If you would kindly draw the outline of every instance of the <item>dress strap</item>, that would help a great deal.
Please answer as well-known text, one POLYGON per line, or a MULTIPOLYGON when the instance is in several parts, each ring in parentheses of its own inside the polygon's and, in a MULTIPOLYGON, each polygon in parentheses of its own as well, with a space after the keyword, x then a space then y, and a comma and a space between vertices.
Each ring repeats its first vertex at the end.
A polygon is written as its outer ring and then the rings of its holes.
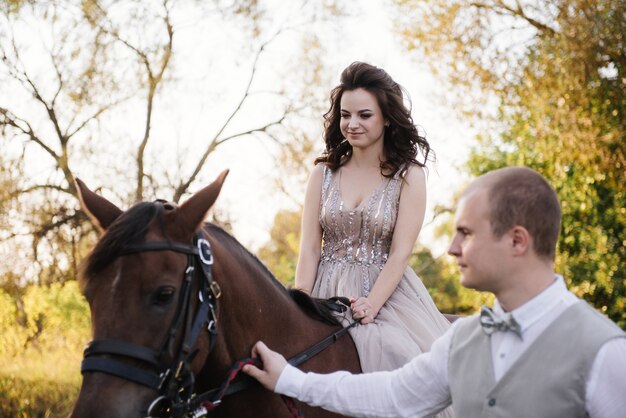
POLYGON ((323 168, 323 178, 321 194, 321 200, 323 203, 326 199, 332 176, 332 171, 329 167, 325 165, 323 168))
POLYGON ((408 170, 410 169, 410 164, 404 164, 399 167, 398 171, 394 174, 393 179, 396 180, 401 179, 401 175, 405 170, 408 174, 408 170))
POLYGON ((408 170, 411 168, 410 164, 403 164, 390 180, 390 192, 393 197, 393 199, 398 206, 399 204, 400 197, 404 182, 403 177, 400 175, 404 172, 406 172, 405 175, 408 174, 408 170))

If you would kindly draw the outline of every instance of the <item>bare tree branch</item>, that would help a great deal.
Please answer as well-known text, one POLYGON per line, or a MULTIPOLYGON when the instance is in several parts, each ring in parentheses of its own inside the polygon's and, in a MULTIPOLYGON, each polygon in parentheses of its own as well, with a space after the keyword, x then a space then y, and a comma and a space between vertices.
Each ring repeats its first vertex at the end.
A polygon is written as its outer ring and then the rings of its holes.
MULTIPOLYGON (((222 144, 227 141, 243 136, 249 135, 253 133, 257 133, 261 132, 265 133, 270 127, 281 125, 285 119, 288 113, 284 113, 280 118, 272 122, 266 124, 261 127, 251 129, 246 131, 231 135, 227 137, 223 138, 216 142, 216 146, 222 144)), ((276 139, 273 135, 271 138, 276 139)))
POLYGON ((72 137, 80 131, 90 122, 96 120, 103 114, 114 107, 122 103, 131 98, 131 96, 127 96, 115 101, 110 103, 100 108, 90 115, 85 118, 75 129, 65 134, 68 139, 72 137))
POLYGON ((501 1, 498 1, 493 4, 488 4, 481 2, 470 2, 469 5, 480 9, 489 10, 501 15, 505 15, 522 18, 523 19, 532 26, 539 30, 544 32, 555 33, 555 30, 547 25, 532 18, 525 12, 523 7, 517 0, 516 2, 517 8, 513 8, 501 1))
MULTIPOLYGON (((10 72, 14 72, 15 79, 21 83, 24 88, 32 94, 35 101, 40 103, 45 109, 51 123, 58 138, 61 149, 60 153, 55 152, 50 146, 44 143, 42 139, 37 136, 29 123, 23 119, 15 117, 9 112, 4 112, 5 119, 9 125, 13 126, 28 136, 30 140, 37 144, 53 157, 56 163, 58 168, 62 171, 72 193, 75 194, 76 192, 73 182, 73 174, 69 167, 69 159, 67 153, 67 143, 68 139, 64 134, 57 116, 54 106, 48 103, 41 93, 38 87, 28 73, 25 66, 22 62, 20 52, 13 36, 11 42, 17 65, 10 68, 10 72), (20 126, 17 121, 24 123, 26 127, 20 126)), ((63 82, 59 79, 59 83, 63 82)))
POLYGON ((63 90, 63 78, 61 70, 57 62, 56 57, 52 51, 49 51, 50 59, 56 74, 56 76, 58 81, 58 85, 51 102, 51 106, 54 107, 56 103, 58 97, 63 90))
MULTIPOLYGON (((240 137, 260 132, 267 133, 268 129, 274 126, 281 125, 288 113, 284 113, 280 118, 263 126, 240 132, 218 140, 213 140, 206 150, 191 176, 185 181, 180 183, 176 189, 173 198, 173 202, 178 202, 182 196, 188 189, 190 185, 196 178, 209 155, 220 145, 227 141, 240 137)), ((271 136, 269 137, 273 138, 275 137, 271 136)))
POLYGON ((26 194, 41 190, 54 190, 58 191, 72 195, 72 191, 59 185, 49 184, 38 184, 26 188, 15 190, 8 194, 8 198, 10 199, 26 194))
POLYGON ((250 89, 254 81, 260 56, 268 45, 281 33, 283 29, 279 29, 274 35, 260 45, 254 56, 252 67, 244 93, 238 103, 214 136, 208 143, 208 145, 191 175, 185 180, 181 181, 176 189, 172 201, 177 202, 187 190, 191 183, 194 181, 204 165, 209 155, 215 150, 217 146, 231 139, 249 134, 255 132, 264 131, 270 127, 282 122, 286 116, 285 114, 277 121, 268 124, 262 127, 243 132, 221 139, 220 138, 221 135, 233 119, 240 111, 244 103, 250 96, 250 89))
MULTIPOLYGON (((163 19, 167 34, 167 41, 163 48, 162 54, 157 63, 159 68, 155 71, 147 53, 127 40, 115 29, 109 29, 100 24, 97 25, 103 32, 109 35, 125 46, 137 56, 145 69, 148 79, 148 90, 146 100, 146 118, 143 137, 138 146, 135 159, 137 164, 136 181, 135 200, 140 202, 143 198, 144 188, 144 179, 146 175, 144 168, 144 161, 145 151, 150 140, 151 126, 155 94, 169 65, 172 56, 173 50, 174 29, 170 17, 170 12, 168 0, 163 0, 162 5, 165 12, 163 19)), ((106 11, 98 4, 97 6, 104 18, 108 19, 106 11)))
MULTIPOLYGON (((45 109, 61 144, 65 144, 66 140, 63 134, 54 108, 48 103, 40 92, 39 89, 26 70, 22 69, 20 73, 21 77, 19 79, 25 84, 24 87, 32 93, 34 97, 45 109), (30 89, 26 88, 30 85, 30 89)), ((15 43, 15 39, 13 37, 12 44, 17 61, 21 64, 21 60, 20 53, 15 43)))
POLYGON ((0 126, 11 126, 27 136, 32 141, 38 145, 43 149, 57 161, 60 159, 60 156, 37 136, 29 123, 25 120, 18 117, 8 110, 4 108, 0 108, 0 126))
POLYGON ((136 159, 137 159, 137 185, 135 199, 140 202, 143 198, 143 180, 145 175, 144 170, 144 155, 150 136, 150 134, 154 96, 158 86, 162 80, 164 72, 167 68, 171 58, 174 32, 173 27, 170 20, 169 11, 166 0, 164 0, 163 5, 166 12, 164 18, 164 22, 166 26, 168 37, 168 41, 161 59, 159 71, 155 77, 153 74, 150 65, 149 60, 145 60, 145 66, 149 76, 149 89, 147 103, 146 123, 144 136, 138 148, 136 159))

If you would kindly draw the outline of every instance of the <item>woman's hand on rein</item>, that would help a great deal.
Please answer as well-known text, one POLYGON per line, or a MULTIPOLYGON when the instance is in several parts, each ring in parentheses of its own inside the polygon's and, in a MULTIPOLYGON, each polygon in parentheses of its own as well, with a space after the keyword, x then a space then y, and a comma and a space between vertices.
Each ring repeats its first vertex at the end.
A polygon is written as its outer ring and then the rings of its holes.
POLYGON ((352 316, 354 320, 358 320, 363 325, 374 322, 374 320, 378 313, 378 309, 375 309, 367 297, 350 297, 352 316))

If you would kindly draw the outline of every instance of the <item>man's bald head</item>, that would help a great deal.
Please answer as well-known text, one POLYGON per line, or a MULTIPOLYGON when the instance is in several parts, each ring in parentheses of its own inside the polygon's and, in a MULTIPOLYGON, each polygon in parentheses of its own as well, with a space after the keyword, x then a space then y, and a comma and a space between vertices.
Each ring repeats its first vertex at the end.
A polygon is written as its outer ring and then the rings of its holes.
POLYGON ((490 215, 489 217, 492 231, 498 238, 515 226, 522 226, 529 232, 533 239, 533 248, 538 256, 551 260, 555 257, 556 248, 560 227, 561 214, 559 202, 555 191, 547 181, 538 173, 526 167, 506 167, 489 172, 479 177, 467 188, 462 197, 467 196, 479 190, 483 190, 487 192, 490 215))

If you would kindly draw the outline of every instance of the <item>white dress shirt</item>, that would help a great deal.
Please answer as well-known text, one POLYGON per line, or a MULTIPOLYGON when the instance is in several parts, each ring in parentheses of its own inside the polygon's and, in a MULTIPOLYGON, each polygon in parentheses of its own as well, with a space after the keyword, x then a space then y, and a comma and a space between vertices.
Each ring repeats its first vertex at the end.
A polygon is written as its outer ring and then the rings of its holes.
MULTIPOLYGON (((418 356, 401 368, 393 371, 353 375, 347 372, 337 372, 324 375, 313 373, 305 373, 288 365, 279 377, 275 392, 296 398, 306 403, 351 416, 376 417, 423 417, 430 416, 448 406, 451 402, 448 380, 448 359, 451 341, 457 323, 467 319, 459 319, 449 330, 433 343, 431 351, 418 356)), ((557 276, 553 284, 527 303, 511 312, 521 327, 523 339, 512 333, 494 332, 491 339, 492 357, 496 382, 549 325, 568 307, 580 301, 575 295, 568 291, 562 277, 557 276)), ((590 418, 626 418, 626 338, 615 338, 604 344, 596 356, 586 383, 586 408, 590 418)), ((502 313, 502 309, 496 300, 494 308, 495 313, 502 313)))

